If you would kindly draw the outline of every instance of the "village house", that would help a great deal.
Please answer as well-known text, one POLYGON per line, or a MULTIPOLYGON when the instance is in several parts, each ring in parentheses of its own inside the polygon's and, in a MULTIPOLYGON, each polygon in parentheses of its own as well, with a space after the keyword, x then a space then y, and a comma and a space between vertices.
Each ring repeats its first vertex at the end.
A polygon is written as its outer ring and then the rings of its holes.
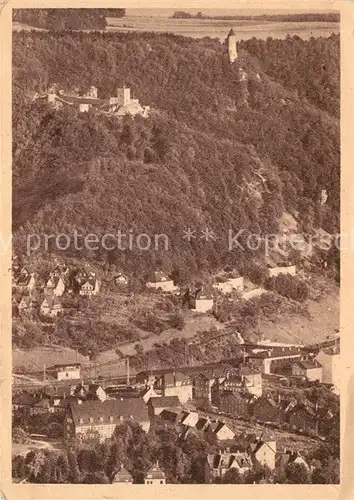
POLYGON ((277 476, 281 475, 285 476, 288 465, 293 464, 298 464, 304 466, 308 472, 310 472, 310 468, 308 464, 299 451, 293 450, 285 449, 281 452, 277 452, 276 457, 276 466, 275 470, 277 476))
POLYGON ((252 414, 257 421, 264 422, 269 422, 278 423, 284 420, 284 416, 280 405, 276 402, 270 397, 266 396, 262 396, 254 401, 250 408, 252 414))
POLYGON ((210 424, 210 420, 209 417, 199 417, 199 418, 195 426, 195 430, 200 432, 204 432, 205 431, 209 428, 210 424))
POLYGON ((180 422, 182 425, 190 427, 195 427, 199 419, 199 414, 196 412, 190 411, 192 412, 186 412, 181 419, 180 422))
POLYGON ((235 436, 235 434, 231 427, 222 421, 218 420, 219 421, 211 422, 209 428, 207 429, 211 430, 219 441, 224 440, 232 440, 235 436))
POLYGON ((68 266, 64 265, 60 265, 58 264, 54 269, 52 273, 53 277, 56 278, 62 278, 68 275, 69 271, 69 270, 68 266))
POLYGON ((155 465, 152 467, 150 469, 147 473, 145 477, 144 482, 145 484, 158 485, 162 485, 166 484, 166 477, 165 473, 161 470, 157 461, 155 465))
POLYGON ((81 379, 81 364, 77 363, 71 364, 57 364, 52 367, 48 369, 48 373, 50 373, 58 380, 64 380, 81 379))
POLYGON ((181 412, 180 408, 175 408, 177 409, 170 408, 172 409, 164 409, 159 415, 160 418, 166 423, 171 425, 177 432, 182 431, 183 427, 180 423, 180 418, 181 412))
POLYGON ((129 484, 133 484, 133 479, 130 473, 124 468, 123 464, 121 464, 121 467, 119 471, 115 473, 112 481, 113 485, 114 483, 129 484))
POLYGON ((87 388, 84 395, 87 401, 94 400, 98 400, 102 402, 107 401, 108 397, 106 392, 101 385, 97 384, 90 384, 87 388))
POLYGON ((66 440, 76 437, 84 441, 97 441, 101 442, 111 437, 117 425, 121 424, 126 421, 131 421, 140 425, 145 432, 149 432, 150 424, 147 406, 142 398, 121 399, 109 399, 103 402, 99 401, 90 401, 77 405, 70 404, 65 415, 64 426, 64 435, 66 440))
POLYGON ((174 292, 178 290, 178 287, 174 285, 174 282, 165 274, 161 271, 155 271, 151 281, 146 282, 146 287, 150 289, 167 293, 170 292, 174 292))
POLYGON ((150 415, 153 416, 159 415, 162 411, 166 409, 179 408, 181 407, 181 402, 177 396, 163 396, 161 397, 151 397, 148 402, 149 412, 150 415))
POLYGON ((114 277, 114 281, 117 285, 124 286, 128 285, 128 277, 125 275, 121 273, 120 273, 114 277))
POLYGON ((79 286, 79 295, 84 296, 92 296, 96 295, 99 291, 99 282, 96 276, 91 276, 79 286))
POLYGON ((18 312, 20 315, 23 314, 29 314, 34 312, 36 308, 36 302, 29 296, 23 296, 20 301, 17 307, 18 312))
POLYGON ((185 403, 193 398, 193 382, 190 376, 180 372, 174 370, 174 372, 163 375, 161 384, 162 394, 165 396, 174 396, 178 397, 181 403, 185 403))
POLYGON ((65 289, 65 284, 62 278, 57 276, 51 275, 46 282, 44 288, 44 293, 47 294, 52 294, 58 297, 59 297, 64 293, 65 289))
POLYGON ((322 383, 329 384, 333 385, 335 391, 338 395, 340 391, 340 374, 341 370, 340 359, 340 351, 339 346, 330 347, 321 349, 317 355, 315 359, 322 367, 322 383))
POLYGON ((235 291, 243 292, 244 288, 244 278, 242 277, 239 277, 235 278, 230 278, 220 279, 222 278, 217 279, 216 283, 213 284, 213 289, 217 290, 223 294, 229 294, 235 291))
POLYGON ((56 317, 63 313, 63 308, 61 303, 59 299, 55 296, 45 296, 40 306, 40 312, 43 316, 56 317))
MULTIPOLYGON (((184 441, 191 438, 192 436, 198 438, 199 436, 199 434, 195 427, 183 426, 181 426, 181 429, 178 435, 179 442, 180 441, 184 441)), ((178 426, 177 429, 178 431, 178 426)))
POLYGON ((196 312, 203 313, 210 312, 213 308, 214 302, 214 298, 212 293, 202 288, 203 289, 200 289, 195 292, 194 299, 192 299, 193 304, 192 305, 192 310, 196 312))
POLYGON ((262 395, 262 375, 257 367, 254 367, 245 365, 241 365, 238 369, 235 369, 231 371, 228 371, 225 380, 220 384, 220 388, 222 391, 235 392, 247 392, 254 395, 254 396, 259 397, 262 395))
POLYGON ((34 273, 29 272, 28 268, 23 268, 20 273, 15 283, 15 285, 16 289, 23 292, 25 291, 30 292, 34 289, 36 282, 34 273))
POLYGON ((252 470, 253 466, 250 456, 245 452, 238 451, 231 453, 228 448, 224 453, 220 452, 215 454, 207 454, 207 463, 209 467, 212 478, 222 478, 228 470, 235 469, 242 475, 252 470))
POLYGON ((253 464, 256 465, 267 466, 272 472, 275 468, 276 462, 276 453, 277 449, 276 445, 276 441, 264 441, 259 438, 254 442, 248 444, 247 450, 251 457, 253 464))
POLYGON ((147 404, 150 399, 150 398, 155 397, 153 398, 161 396, 152 388, 154 387, 147 387, 143 389, 143 390, 140 394, 146 404, 147 404))
POLYGON ((313 359, 307 359, 309 360, 298 361, 292 365, 292 375, 296 376, 303 377, 310 381, 316 381, 322 382, 322 367, 317 360, 313 359))
POLYGON ((194 377, 193 382, 193 399, 197 401, 201 401, 206 400, 211 401, 212 397, 212 393, 211 388, 215 380, 215 376, 204 373, 200 373, 194 377))

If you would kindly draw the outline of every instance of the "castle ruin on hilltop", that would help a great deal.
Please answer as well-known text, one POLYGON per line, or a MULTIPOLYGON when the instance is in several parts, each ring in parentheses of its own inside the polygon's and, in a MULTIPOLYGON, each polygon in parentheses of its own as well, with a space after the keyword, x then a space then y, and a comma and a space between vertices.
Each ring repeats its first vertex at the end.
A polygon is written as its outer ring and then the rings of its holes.
POLYGON ((59 110, 64 106, 70 106, 76 108, 81 112, 87 112, 92 108, 103 114, 107 114, 119 117, 126 115, 134 116, 139 115, 145 117, 149 116, 150 106, 141 106, 139 99, 131 98, 131 89, 127 87, 117 88, 117 95, 107 98, 98 98, 98 88, 91 86, 84 95, 79 95, 77 91, 69 92, 62 90, 58 90, 56 85, 52 85, 45 94, 35 97, 38 99, 46 99, 48 104, 59 110))

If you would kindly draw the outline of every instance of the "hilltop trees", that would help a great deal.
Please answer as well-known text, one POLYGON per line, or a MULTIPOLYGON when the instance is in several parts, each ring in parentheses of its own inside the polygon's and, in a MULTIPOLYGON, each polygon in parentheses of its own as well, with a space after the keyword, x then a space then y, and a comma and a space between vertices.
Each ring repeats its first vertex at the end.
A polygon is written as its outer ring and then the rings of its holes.
POLYGON ((125 9, 87 9, 83 8, 79 9, 72 8, 68 9, 13 9, 13 21, 44 29, 56 31, 65 30, 103 29, 107 26, 106 17, 124 17, 125 13, 125 9))

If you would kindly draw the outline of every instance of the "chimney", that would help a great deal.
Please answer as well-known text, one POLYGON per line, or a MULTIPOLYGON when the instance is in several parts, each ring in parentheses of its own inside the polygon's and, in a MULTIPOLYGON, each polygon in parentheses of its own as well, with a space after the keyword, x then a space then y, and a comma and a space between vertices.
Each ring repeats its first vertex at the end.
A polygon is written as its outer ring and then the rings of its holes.
POLYGON ((268 349, 268 357, 270 357, 272 352, 272 349, 268 349))

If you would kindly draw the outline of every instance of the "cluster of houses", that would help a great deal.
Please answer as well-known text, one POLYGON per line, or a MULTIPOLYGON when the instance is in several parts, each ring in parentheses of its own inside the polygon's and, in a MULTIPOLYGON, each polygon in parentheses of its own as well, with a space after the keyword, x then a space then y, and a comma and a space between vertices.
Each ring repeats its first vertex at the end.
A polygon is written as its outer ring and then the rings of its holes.
POLYGON ((36 312, 43 316, 53 318, 63 314, 63 307, 61 299, 65 291, 72 294, 89 297, 95 295, 99 292, 100 284, 97 276, 95 272, 89 271, 84 268, 77 270, 71 270, 65 265, 58 265, 42 280, 37 273, 31 271, 29 267, 25 266, 18 270, 14 269, 13 276, 13 298, 12 303, 14 311, 21 315, 36 312))
POLYGON ((40 95, 36 94, 34 99, 45 100, 48 104, 57 109, 68 107, 76 108, 80 112, 88 112, 92 109, 101 114, 112 115, 118 117, 122 117, 126 115, 134 116, 139 115, 145 118, 149 117, 150 107, 141 105, 138 99, 131 97, 131 88, 123 86, 117 89, 116 95, 108 98, 98 98, 98 90, 95 86, 91 86, 87 92, 82 94, 77 89, 70 92, 66 92, 58 89, 57 85, 53 84, 45 94, 40 95))
MULTIPOLYGON (((166 293, 174 293, 178 292, 182 297, 182 303, 194 312, 205 313, 212 311, 216 302, 216 296, 219 294, 223 296, 231 296, 236 293, 240 297, 246 300, 262 295, 265 291, 262 287, 258 287, 246 290, 244 277, 230 273, 217 276, 212 284, 208 286, 200 285, 187 286, 184 290, 177 287, 172 279, 167 275, 161 271, 156 271, 151 280, 146 283, 147 288, 166 293)), ((267 268, 269 277, 275 277, 284 274, 296 275, 296 266, 291 265, 289 266, 275 266, 267 268)))
MULTIPOLYGON (((243 437, 239 445, 234 451, 230 451, 230 447, 226 447, 224 451, 219 450, 217 453, 207 455, 205 464, 209 471, 210 475, 210 481, 212 482, 216 479, 222 479, 225 475, 227 471, 236 470, 241 476, 245 475, 253 470, 258 466, 267 466, 271 472, 277 475, 285 474, 286 469, 289 464, 302 464, 309 473, 314 469, 306 460, 305 454, 301 451, 286 448, 277 451, 276 441, 266 440, 253 434, 250 434, 243 437)), ((157 462, 146 474, 144 480, 145 484, 161 485, 166 484, 166 475, 157 462)), ((129 484, 133 484, 133 480, 132 476, 122 464, 120 470, 114 474, 112 483, 129 484)))
MULTIPOLYGON (((206 433, 213 434, 220 444, 233 442, 234 451, 226 450, 207 455, 206 464, 210 471, 211 479, 223 477, 228 470, 236 468, 241 475, 250 472, 257 465, 266 466, 274 473, 280 465, 284 467, 293 461, 307 465, 305 460, 299 453, 277 450, 276 440, 258 438, 254 435, 240 436, 234 431, 230 422, 225 422, 220 418, 214 419, 196 410, 186 410, 177 396, 150 396, 147 390, 142 392, 139 397, 121 398, 113 398, 108 396, 104 389, 96 384, 86 386, 79 384, 69 388, 61 387, 51 391, 45 390, 41 399, 34 403, 37 396, 23 393, 13 397, 13 410, 17 411, 29 407, 29 415, 38 415, 50 411, 49 400, 63 411, 64 437, 67 441, 77 438, 88 444, 95 444, 111 437, 117 425, 127 421, 138 423, 145 432, 149 432, 152 422, 161 421, 177 430, 179 441, 189 439, 192 435, 203 437, 206 433)), ((157 463, 145 474, 145 484, 166 484, 166 476, 157 463)), ((112 478, 113 483, 133 483, 132 475, 122 465, 112 478)), ((257 399, 261 408, 262 397, 257 399)), ((278 412, 279 408, 273 408, 274 412, 278 412)))
MULTIPOLYGON (((156 423, 175 429, 181 441, 197 436, 208 439, 212 436, 221 449, 231 443, 234 449, 208 455, 207 464, 212 478, 222 478, 227 471, 236 468, 241 475, 251 471, 256 464, 266 465, 272 472, 293 462, 302 463, 306 460, 298 453, 279 451, 274 440, 255 439, 241 444, 235 425, 236 421, 257 423, 266 426, 309 435, 326 436, 338 417, 336 410, 323 403, 313 403, 304 397, 296 398, 285 391, 270 392, 264 388, 265 381, 283 366, 291 365, 291 376, 306 377, 309 382, 325 380, 332 385, 337 376, 339 349, 338 344, 320 350, 317 354, 309 355, 308 351, 295 346, 252 347, 238 364, 223 363, 177 369, 170 369, 141 372, 136 375, 133 386, 127 384, 108 386, 98 383, 84 383, 79 363, 55 365, 47 370, 56 381, 43 388, 17 392, 13 396, 13 412, 25 413, 31 416, 49 413, 60 413, 63 424, 63 437, 66 442, 77 439, 88 444, 101 443, 112 436, 117 425, 127 422, 136 422, 147 434, 156 423), (322 359, 324 366, 320 365, 318 359, 322 359)), ((166 484, 166 475, 156 463, 145 477, 145 484, 166 484)), ((123 466, 114 476, 113 482, 132 483, 132 478, 123 466)))
MULTIPOLYGON (((26 266, 20 269, 15 262, 13 266, 13 311, 21 315, 36 312, 42 316, 54 318, 63 314, 63 306, 60 299, 65 292, 87 297, 94 296, 100 291, 100 281, 95 271, 84 268, 78 269, 70 269, 65 265, 58 265, 43 278, 26 266)), ((217 276, 212 284, 208 286, 200 285, 189 286, 184 289, 177 286, 171 278, 162 271, 155 271, 145 284, 146 289, 156 291, 160 293, 171 293, 180 295, 183 305, 198 313, 206 313, 212 311, 216 303, 216 296, 231 296, 235 293, 246 300, 266 292, 261 288, 245 289, 244 277, 230 273, 217 276)), ((295 266, 269 268, 269 276, 276 276, 280 274, 293 274, 297 272, 295 266)), ((116 272, 114 276, 114 281, 117 285, 127 287, 129 283, 129 279, 125 274, 116 272)))
POLYGON ((308 400, 297 400, 283 395, 283 391, 272 393, 264 390, 264 383, 271 377, 285 378, 274 373, 284 367, 288 370, 291 365, 290 377, 305 379, 310 383, 316 381, 332 387, 339 382, 339 345, 321 349, 317 354, 310 355, 307 351, 295 346, 280 346, 265 348, 252 347, 236 364, 225 363, 175 369, 169 369, 139 372, 135 377, 134 386, 104 386, 96 383, 85 385, 82 379, 80 363, 54 365, 45 371, 57 383, 51 383, 44 389, 34 394, 20 393, 13 399, 14 410, 18 410, 23 399, 22 409, 26 408, 29 414, 61 411, 66 413, 65 436, 79 436, 86 438, 86 431, 98 432, 100 441, 111 436, 116 424, 128 418, 135 420, 148 432, 151 419, 158 418, 180 427, 180 433, 213 431, 218 440, 231 439, 234 433, 229 419, 235 418, 279 425, 286 423, 294 430, 319 434, 328 428, 334 415, 327 408, 317 407, 308 400))
MULTIPOLYGON (((162 485, 166 484, 166 474, 159 466, 158 460, 146 473, 144 479, 144 484, 155 485, 162 485)), ((120 470, 114 474, 112 483, 129 484, 133 484, 133 477, 122 464, 120 470)))

